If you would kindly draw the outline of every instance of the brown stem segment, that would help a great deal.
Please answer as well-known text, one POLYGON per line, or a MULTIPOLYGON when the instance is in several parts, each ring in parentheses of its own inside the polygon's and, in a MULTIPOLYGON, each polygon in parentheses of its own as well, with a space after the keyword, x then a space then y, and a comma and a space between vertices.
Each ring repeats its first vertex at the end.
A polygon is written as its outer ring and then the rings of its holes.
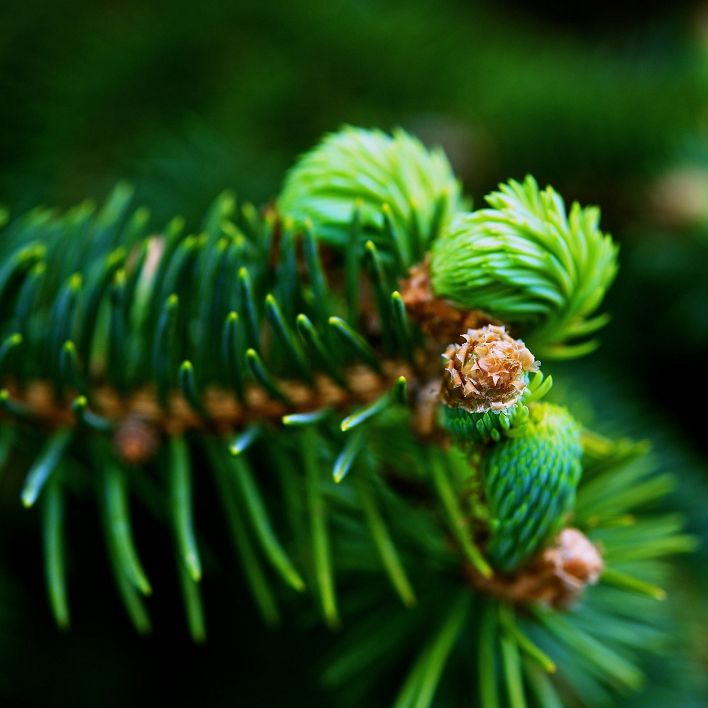
MULTIPOLYGON (((414 390, 416 384, 410 365, 406 362, 392 360, 382 362, 380 373, 360 364, 346 369, 346 388, 341 387, 324 374, 317 375, 313 386, 297 380, 282 380, 277 383, 292 404, 288 405, 275 398, 257 384, 248 384, 242 401, 231 391, 210 385, 203 392, 203 415, 192 409, 183 395, 177 390, 171 392, 165 406, 160 405, 156 389, 149 385, 124 394, 107 385, 99 385, 93 388, 88 398, 93 411, 118 425, 124 420, 134 418, 145 420, 161 432, 172 435, 192 429, 200 429, 215 432, 227 432, 252 422, 272 420, 277 422, 286 414, 316 410, 321 408, 344 409, 354 404, 371 402, 391 387, 402 376, 406 377, 414 390)), ((70 405, 73 398, 69 393, 61 398, 50 381, 34 381, 22 387, 10 381, 6 387, 12 399, 25 409, 28 416, 49 427, 72 425, 76 421, 70 405)))
POLYGON ((408 278, 401 280, 400 293, 409 315, 435 342, 444 346, 457 341, 460 335, 471 329, 476 329, 491 324, 498 325, 502 323, 482 310, 460 309, 450 301, 436 296, 433 292, 430 275, 430 256, 428 255, 423 261, 410 269, 408 278))

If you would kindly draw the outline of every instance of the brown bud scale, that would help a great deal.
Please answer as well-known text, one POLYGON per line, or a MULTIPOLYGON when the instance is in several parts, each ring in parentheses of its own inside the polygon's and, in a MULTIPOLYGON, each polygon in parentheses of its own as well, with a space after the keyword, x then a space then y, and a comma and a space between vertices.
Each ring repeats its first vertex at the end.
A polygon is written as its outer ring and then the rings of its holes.
POLYGON ((484 578, 471 566, 466 568, 468 576, 475 587, 485 593, 511 602, 524 604, 540 602, 558 609, 568 609, 577 602, 586 586, 597 583, 604 568, 603 559, 597 547, 578 529, 569 527, 562 530, 552 544, 539 553, 531 562, 511 576, 496 575, 491 578, 484 578))
POLYGON ((423 332, 439 343, 446 343, 456 338, 460 332, 490 324, 500 324, 490 315, 480 310, 462 309, 446 299, 434 296, 430 279, 429 255, 425 260, 410 269, 408 278, 402 280, 400 284, 400 292, 409 317, 420 326, 423 332))
POLYGON ((507 334, 504 326, 488 325, 479 329, 470 329, 462 335, 463 343, 450 345, 445 354, 447 361, 441 393, 442 401, 449 406, 462 408, 473 413, 482 413, 488 411, 499 412, 514 405, 518 400, 526 387, 525 373, 538 371, 540 362, 536 361, 531 353, 521 340, 515 340, 507 334))

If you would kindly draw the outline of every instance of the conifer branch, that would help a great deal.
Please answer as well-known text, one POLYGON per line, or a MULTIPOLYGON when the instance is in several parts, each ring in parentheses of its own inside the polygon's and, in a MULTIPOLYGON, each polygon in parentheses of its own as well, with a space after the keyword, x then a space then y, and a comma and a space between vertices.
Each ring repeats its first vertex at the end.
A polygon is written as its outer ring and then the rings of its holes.
POLYGON ((534 356, 570 358, 589 352, 607 316, 596 311, 616 271, 616 246, 599 228, 597 210, 565 205, 553 189, 540 190, 533 178, 506 184, 487 198, 490 207, 470 212, 446 157, 406 134, 346 128, 327 137, 291 170, 274 205, 260 211, 224 192, 191 233, 179 217, 161 227, 132 202, 132 190, 120 184, 100 211, 87 203, 63 214, 38 209, 5 224, 0 242, 0 462, 15 454, 28 471, 19 494, 26 507, 40 504, 49 603, 60 628, 69 626, 71 573, 64 556, 72 544, 66 521, 75 489, 94 498, 100 511, 108 561, 126 611, 138 633, 151 631, 144 596, 153 592, 130 511, 139 502, 168 529, 189 632, 195 641, 206 640, 208 604, 202 597, 201 518, 195 502, 203 492, 197 463, 208 466, 242 576, 265 623, 274 625, 306 595, 328 624, 351 633, 325 676, 330 684, 379 680, 378 670, 405 674, 396 705, 424 707, 445 693, 449 670, 466 661, 465 681, 484 706, 524 705, 528 697, 553 706, 575 692, 590 705, 610 686, 629 690, 641 684, 641 640, 627 639, 638 625, 657 632, 655 599, 663 596, 663 557, 694 548, 677 516, 656 514, 651 507, 671 489, 671 475, 656 475, 644 460, 645 446, 608 440, 581 428, 566 408, 543 400, 553 384, 534 356), (473 647, 478 672, 469 665, 467 647, 473 647))

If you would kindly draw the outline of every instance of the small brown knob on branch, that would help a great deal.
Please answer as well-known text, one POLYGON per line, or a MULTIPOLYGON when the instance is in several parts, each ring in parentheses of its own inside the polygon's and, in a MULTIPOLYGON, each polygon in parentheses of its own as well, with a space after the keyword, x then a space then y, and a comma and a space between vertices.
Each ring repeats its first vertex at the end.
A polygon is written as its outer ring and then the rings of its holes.
POLYGON ((122 461, 131 465, 139 465, 148 462, 155 454, 160 442, 158 430, 154 424, 142 416, 136 415, 128 415, 119 425, 113 437, 113 445, 122 461))

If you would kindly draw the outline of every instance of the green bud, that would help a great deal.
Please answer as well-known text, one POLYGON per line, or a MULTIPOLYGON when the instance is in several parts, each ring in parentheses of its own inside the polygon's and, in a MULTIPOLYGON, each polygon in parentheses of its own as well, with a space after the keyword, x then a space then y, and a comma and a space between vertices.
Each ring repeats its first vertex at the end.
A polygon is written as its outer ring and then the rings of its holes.
POLYGON ((560 529, 567 514, 574 506, 576 489, 581 473, 581 460, 580 427, 565 408, 546 403, 530 405, 528 419, 517 435, 492 446, 483 463, 482 478, 491 521, 491 533, 487 547, 487 554, 495 568, 503 573, 513 572, 540 550, 560 529))

